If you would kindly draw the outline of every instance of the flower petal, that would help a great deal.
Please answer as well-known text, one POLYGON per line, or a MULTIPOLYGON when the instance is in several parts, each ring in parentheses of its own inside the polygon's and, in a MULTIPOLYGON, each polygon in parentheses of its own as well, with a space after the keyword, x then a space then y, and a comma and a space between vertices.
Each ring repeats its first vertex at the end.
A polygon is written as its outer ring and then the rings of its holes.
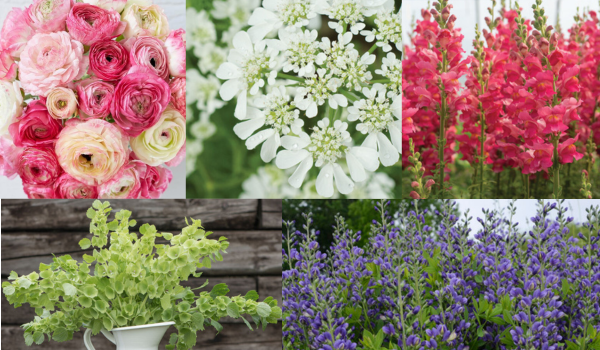
POLYGON ((401 123, 402 122, 398 121, 393 123, 389 126, 390 135, 392 143, 401 154, 402 150, 402 142, 401 127, 401 123))
POLYGON ((366 173, 364 168, 357 158, 351 153, 350 152, 346 155, 346 159, 350 174, 353 180, 357 182, 361 182, 366 180, 366 173))
POLYGON ((261 131, 254 135, 248 138, 246 142, 246 145, 249 150, 253 149, 258 145, 263 142, 268 138, 274 133, 274 129, 267 129, 261 131))
POLYGON ((290 177, 288 181, 291 186, 295 188, 300 188, 307 173, 311 169, 313 165, 313 161, 312 157, 308 157, 303 160, 294 172, 290 177))
POLYGON ((240 91, 241 87, 240 81, 236 79, 232 79, 225 82, 221 87, 219 91, 219 93, 221 97, 224 101, 229 101, 233 99, 240 91))
POLYGON ((281 144, 279 134, 275 133, 267 139, 263 145, 261 149, 261 158, 265 163, 269 163, 272 159, 276 157, 277 150, 281 144))
POLYGON ((334 170, 332 164, 327 164, 322 168, 317 177, 316 184, 316 189, 318 194, 324 197, 330 197, 334 194, 333 181, 334 170))
POLYGON ((348 153, 353 155, 360 163, 365 169, 372 172, 378 169, 379 165, 378 153, 375 149, 368 147, 359 146, 357 147, 352 147, 348 153))
POLYGON ((378 133, 377 138, 379 150, 379 156, 381 163, 385 166, 391 166, 395 164, 399 161, 399 154, 396 148, 392 144, 388 138, 382 133, 378 133))
POLYGON ((242 90, 238 96, 236 107, 234 114, 235 117, 239 119, 245 119, 246 117, 247 105, 247 90, 242 90))
POLYGON ((287 169, 299 163, 311 155, 307 150, 301 149, 297 151, 282 150, 278 153, 276 159, 276 166, 281 169, 287 169))
POLYGON ((265 121, 265 118, 258 118, 254 119, 250 119, 239 123, 234 126, 234 132, 240 139, 244 140, 251 136, 254 132, 264 125, 265 121))
POLYGON ((245 51, 249 53, 253 53, 253 48, 252 41, 248 33, 243 31, 239 31, 234 37, 232 42, 234 47, 237 49, 245 51))
POLYGON ((346 174, 339 164, 335 163, 337 164, 333 164, 334 176, 336 186, 339 192, 343 194, 347 194, 351 193, 354 189, 354 183, 346 174))
POLYGON ((219 67, 216 73, 216 74, 219 79, 226 80, 233 79, 237 78, 241 76, 241 72, 239 67, 234 64, 230 62, 223 62, 219 67))

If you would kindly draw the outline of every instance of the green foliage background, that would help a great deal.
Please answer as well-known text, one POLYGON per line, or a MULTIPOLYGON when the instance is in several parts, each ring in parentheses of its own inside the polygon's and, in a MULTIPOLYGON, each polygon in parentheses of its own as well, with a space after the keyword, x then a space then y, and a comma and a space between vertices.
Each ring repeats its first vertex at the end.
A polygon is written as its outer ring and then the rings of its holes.
MULTIPOLYGON (((235 98, 210 116, 210 121, 216 125, 216 131, 214 135, 204 141, 203 150, 196 162, 196 170, 186 179, 186 198, 237 198, 242 192, 242 183, 260 167, 266 165, 260 158, 260 146, 253 150, 247 150, 244 140, 239 139, 233 132, 233 127, 239 122, 233 115, 236 103, 235 98)), ((384 172, 395 181, 394 198, 402 198, 402 180, 400 163, 396 166, 388 167, 379 166, 378 172, 384 172)), ((186 6, 201 10, 209 11, 213 9, 213 2, 221 0, 186 0, 186 6)), ((198 58, 193 54, 193 50, 188 50, 186 57, 188 69, 198 67, 198 58)), ((335 39, 337 34, 327 26, 327 21, 323 20, 320 36, 325 36, 335 39)), ((214 21, 219 37, 220 33, 229 27, 229 19, 214 21)), ((360 53, 367 51, 373 44, 362 41, 357 41, 356 46, 360 53)), ((188 129, 191 124, 198 119, 199 113, 194 104, 188 106, 193 111, 194 121, 188 122, 188 129)), ((319 117, 306 120, 305 130, 317 124, 319 117)), ((378 69, 385 54, 379 49, 375 52, 380 60, 376 65, 378 69)), ((312 167, 308 178, 315 178, 320 169, 312 167)), ((400 8, 402 0, 396 0, 396 8, 400 8)), ((355 143, 360 144, 364 139, 363 134, 355 143)), ((394 51, 397 57, 401 57, 399 51, 394 51)), ((194 137, 188 132, 188 138, 192 139, 194 137)), ((354 40, 363 39, 360 35, 354 40)))

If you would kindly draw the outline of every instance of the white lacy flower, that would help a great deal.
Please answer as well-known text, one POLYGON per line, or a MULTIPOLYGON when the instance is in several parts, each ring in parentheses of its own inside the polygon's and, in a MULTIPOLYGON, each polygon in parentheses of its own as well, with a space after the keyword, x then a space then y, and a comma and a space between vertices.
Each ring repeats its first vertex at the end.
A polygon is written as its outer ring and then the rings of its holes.
POLYGON ((310 136, 303 131, 299 136, 285 136, 281 139, 282 145, 285 149, 277 153, 276 164, 280 169, 287 169, 297 165, 298 166, 288 181, 294 188, 299 188, 313 164, 321 169, 317 177, 316 188, 320 196, 331 197, 334 193, 334 181, 339 193, 348 194, 354 189, 354 181, 363 181, 367 178, 365 170, 375 171, 379 165, 375 150, 367 147, 350 147, 351 138, 347 130, 348 124, 339 120, 335 121, 333 127, 329 127, 329 119, 325 118, 317 123, 310 136), (351 180, 337 162, 346 156, 351 180))
POLYGON ((186 29, 191 45, 201 50, 203 50, 204 45, 215 42, 217 37, 215 27, 207 12, 203 10, 198 12, 193 8, 191 7, 186 10, 186 21, 187 25, 186 29))
POLYGON ((385 13, 378 15, 375 19, 376 28, 372 30, 365 30, 361 31, 361 35, 364 35, 367 42, 372 42, 377 39, 376 45, 382 48, 384 52, 388 52, 392 50, 390 43, 394 43, 399 51, 400 50, 401 42, 401 21, 400 12, 396 13, 385 13))
POLYGON ((365 28, 364 19, 377 13, 379 8, 380 8, 385 4, 387 0, 321 0, 325 2, 321 13, 330 17, 329 18, 337 20, 339 22, 329 22, 330 27, 340 33, 344 31, 346 25, 350 25, 350 31, 355 35, 359 33, 359 31, 365 28))
POLYGON ((401 76, 402 70, 401 61, 397 59, 394 53, 391 52, 387 54, 387 57, 382 58, 382 64, 381 69, 375 70, 375 73, 383 76, 389 79, 391 83, 388 83, 388 97, 392 98, 401 94, 401 76))
POLYGON ((394 198, 393 190, 396 184, 394 180, 384 173, 370 173, 369 178, 363 182, 357 183, 354 191, 347 195, 347 198, 358 199, 370 199, 374 198, 381 199, 385 199, 394 198))
POLYGON ((373 148, 377 148, 379 152, 378 156, 381 162, 385 166, 391 166, 395 164, 399 161, 399 152, 401 152, 401 120, 394 120, 392 107, 389 98, 386 96, 387 92, 384 86, 376 83, 372 89, 363 88, 363 93, 367 98, 356 101, 352 106, 348 108, 349 113, 348 120, 353 121, 359 120, 361 122, 357 126, 357 130, 364 134, 369 134, 363 145, 373 148), (392 142, 383 132, 389 131, 392 142))
POLYGON ((21 116, 23 109, 22 105, 23 101, 23 96, 22 96, 18 81, 10 82, 0 80, 0 136, 8 134, 8 128, 11 123, 21 116))
POLYGON ((316 63, 320 65, 324 65, 329 69, 331 73, 339 77, 342 81, 341 85, 360 92, 361 86, 372 79, 372 73, 368 70, 369 66, 375 62, 376 56, 372 55, 367 52, 361 56, 359 52, 355 49, 351 41, 353 37, 351 33, 349 32, 338 36, 338 41, 331 42, 327 37, 323 38, 320 47, 322 51, 317 57, 316 63))
POLYGON ((190 175, 191 173, 195 171, 197 158, 202 153, 203 149, 203 145, 201 140, 194 140, 188 139, 186 142, 186 177, 190 175))
POLYGON ((200 75, 198 71, 194 69, 191 69, 186 72, 187 83, 186 92, 186 103, 189 104, 196 102, 197 108, 201 111, 205 111, 210 114, 211 114, 217 109, 221 108, 225 103, 217 98, 217 94, 221 84, 219 80, 214 76, 210 75, 207 77, 200 75))
POLYGON ((224 1, 213 1, 214 8, 212 12, 211 11, 212 16, 218 19, 230 19, 231 25, 240 28, 247 25, 251 11, 260 5, 260 0, 228 0, 224 1))
POLYGON ((196 46, 194 49, 194 54, 199 58, 198 62, 198 66, 201 72, 205 74, 212 73, 216 73, 220 65, 227 60, 227 50, 221 47, 216 45, 212 42, 208 42, 203 46, 196 46))
POLYGON ((270 84, 274 83, 277 73, 274 69, 277 63, 276 58, 278 52, 270 48, 266 48, 266 41, 260 41, 253 45, 248 33, 242 31, 236 34, 233 40, 234 49, 231 50, 228 57, 228 62, 223 63, 219 68, 216 74, 219 79, 227 80, 221 87, 219 91, 221 97, 224 101, 228 101, 237 96, 237 105, 235 111, 235 117, 242 119, 246 118, 247 102, 247 94, 256 95, 261 87, 265 86, 265 82, 262 76, 267 75, 270 84))
POLYGON ((247 111, 247 115, 243 122, 239 123, 234 127, 234 131, 238 137, 246 141, 247 148, 251 150, 263 143, 261 150, 261 157, 263 161, 269 162, 276 156, 277 150, 281 145, 280 136, 286 135, 292 131, 296 134, 299 134, 304 123, 302 119, 299 119, 299 110, 295 109, 293 101, 290 104, 290 98, 285 91, 285 87, 280 86, 264 97, 258 98, 253 102, 260 109, 249 107, 247 111), (251 135, 255 132, 263 126, 268 127, 252 136, 251 135))
POLYGON ((306 30, 292 33, 284 30, 279 30, 279 40, 267 40, 268 47, 272 47, 284 53, 286 60, 282 68, 283 72, 288 72, 292 71, 302 77, 311 77, 315 72, 315 62, 319 53, 319 42, 316 41, 319 33, 315 30, 310 31, 306 30))
MULTIPOLYGON (((216 128, 215 124, 211 123, 209 119, 209 114, 202 114, 199 121, 195 122, 191 127, 190 131, 193 136, 198 140, 202 141, 212 136, 216 132, 216 128)), ((187 148, 186 151, 187 153, 187 148)))
POLYGON ((341 94, 336 94, 338 88, 340 87, 341 83, 340 79, 334 78, 323 69, 319 69, 316 76, 310 78, 305 81, 305 86, 299 87, 295 98, 295 102, 298 108, 305 111, 308 118, 311 118, 316 116, 318 112, 318 107, 324 104, 326 100, 329 102, 329 106, 334 109, 338 109, 338 105, 345 108, 348 104, 347 98, 341 94))
POLYGON ((317 0, 265 0, 262 7, 256 8, 249 19, 248 24, 252 27, 247 31, 254 41, 262 40, 268 33, 284 28, 288 31, 294 31, 300 28, 308 26, 311 20, 317 16, 317 0))
POLYGON ((277 199, 288 198, 301 198, 299 190, 290 186, 286 181, 287 177, 284 171, 272 165, 267 165, 258 169, 257 173, 252 175, 242 183, 243 191, 239 198, 273 198, 277 199))

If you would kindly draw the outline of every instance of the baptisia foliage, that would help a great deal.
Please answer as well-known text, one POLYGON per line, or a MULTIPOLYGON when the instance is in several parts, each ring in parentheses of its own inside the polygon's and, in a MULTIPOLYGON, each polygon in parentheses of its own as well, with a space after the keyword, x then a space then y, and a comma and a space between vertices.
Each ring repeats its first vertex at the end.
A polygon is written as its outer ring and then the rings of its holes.
POLYGON ((139 229, 139 234, 128 231, 137 224, 135 220, 130 220, 131 212, 126 210, 117 211, 114 221, 108 219, 111 209, 108 202, 95 201, 86 216, 91 219, 90 231, 94 237, 82 239, 79 243, 83 249, 94 248, 92 255, 85 254, 81 263, 66 255, 54 258, 50 265, 40 263, 40 271, 20 276, 15 272, 11 272, 8 282, 2 284, 3 292, 9 303, 17 307, 27 303, 36 310, 37 315, 33 321, 24 325, 26 345, 41 344, 48 338, 57 341, 70 340, 81 327, 91 328, 93 334, 98 334, 102 329, 109 330, 122 327, 174 321, 178 332, 171 334, 168 349, 191 349, 196 343, 196 333, 210 325, 219 331, 223 328, 218 321, 225 316, 241 318, 252 330, 252 326, 245 317, 250 316, 255 323, 264 327, 269 323, 276 323, 283 313, 272 296, 259 303, 256 291, 250 291, 244 296, 227 296, 229 290, 226 284, 216 284, 211 291, 194 292, 208 285, 208 281, 201 287, 194 289, 180 285, 191 277, 200 277, 197 268, 210 268, 213 261, 221 261, 229 243, 224 236, 217 240, 207 238, 211 233, 202 228, 200 220, 194 220, 178 234, 158 233, 154 225, 144 224, 139 229))
POLYGON ((382 201, 376 206, 382 217, 372 225, 368 243, 362 249, 358 244, 362 233, 350 231, 343 217, 335 217, 334 242, 327 252, 322 252, 316 239, 319 231, 312 226, 311 213, 306 214, 302 231, 295 231, 295 221, 285 222, 283 260, 291 269, 283 271, 284 349, 409 349, 413 350, 442 349, 595 350, 600 348, 600 207, 588 208, 586 223, 574 224, 562 202, 552 203, 538 202, 537 214, 531 220, 533 228, 527 232, 512 219, 517 209, 513 201, 506 210, 484 210, 478 221, 482 226, 474 236, 470 231, 471 216, 467 210, 462 221, 456 213, 456 204, 445 200, 441 211, 419 210, 419 201, 403 203, 393 218, 387 210, 388 204, 382 201), (425 220, 433 214, 440 220, 425 220))
MULTIPOLYGON (((273 0, 265 2, 253 11, 247 23, 251 27, 232 36, 232 47, 226 61, 220 64, 215 76, 224 81, 219 90, 220 96, 225 102, 237 98, 234 116, 241 121, 233 128, 236 135, 246 141, 246 147, 251 150, 261 146, 260 153, 262 161, 275 164, 279 169, 290 169, 288 182, 294 189, 313 181, 318 195, 331 198, 338 192, 344 195, 352 194, 356 183, 365 182, 381 165, 388 167, 398 164, 401 150, 400 93, 400 57, 391 51, 400 48, 401 36, 400 15, 392 0, 342 0, 320 1, 273 0), (319 32, 310 24, 322 16, 328 19, 328 26, 337 32, 333 41, 327 37, 319 38, 319 32), (359 41, 366 41, 371 47, 363 51, 359 41), (314 166, 319 170, 310 172, 314 166)), ((203 34, 214 37, 213 32, 203 34)))

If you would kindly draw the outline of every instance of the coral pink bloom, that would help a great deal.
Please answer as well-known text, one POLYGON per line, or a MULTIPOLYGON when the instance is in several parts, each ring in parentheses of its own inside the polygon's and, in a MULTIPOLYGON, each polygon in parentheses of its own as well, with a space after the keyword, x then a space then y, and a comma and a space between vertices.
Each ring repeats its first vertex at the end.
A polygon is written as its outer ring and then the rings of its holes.
POLYGON ((559 105, 552 108, 548 107, 543 107, 538 110, 538 115, 546 122, 546 126, 542 132, 546 134, 550 133, 554 133, 563 132, 569 128, 563 122, 563 118, 566 110, 564 106, 559 105))
POLYGON ((67 17, 71 8, 71 4, 72 0, 34 0, 33 4, 27 8, 27 13, 31 26, 35 29, 37 33, 46 33, 64 31, 67 17))
POLYGON ((429 107, 434 103, 432 98, 431 93, 424 88, 420 86, 415 88, 414 92, 417 96, 417 103, 416 107, 418 108, 429 107))
POLYGON ((26 12, 19 8, 12 8, 4 22, 0 35, 0 48, 3 50, 7 50, 10 55, 15 59, 19 58, 24 47, 28 40, 34 35, 34 31, 31 27, 29 18, 26 12))
POLYGON ((98 198, 98 194, 97 190, 95 186, 85 184, 77 180, 71 176, 67 173, 63 173, 56 181, 54 185, 55 194, 56 198, 71 199, 98 198))
POLYGON ((529 174, 548 169, 553 165, 552 161, 553 145, 549 144, 535 144, 530 147, 531 149, 523 153, 521 153, 520 157, 522 161, 523 170, 522 171, 523 174, 529 174))
POLYGON ((437 74, 435 65, 429 62, 424 61, 420 61, 416 63, 416 67, 418 68, 419 78, 427 80, 430 80, 434 78, 437 74))
POLYGON ((567 92, 571 93, 580 91, 580 87, 579 80, 577 76, 580 72, 579 66, 574 66, 565 72, 562 77, 562 82, 561 89, 563 92, 567 92))
POLYGON ((94 118, 104 119, 110 114, 110 107, 114 94, 114 85, 93 77, 81 81, 77 86, 77 91, 79 99, 79 106, 81 113, 81 119, 94 118))
POLYGON ((439 42, 441 50, 446 50, 452 39, 452 34, 449 29, 444 29, 439 32, 439 33, 437 37, 437 41, 439 42))
POLYGON ((28 184, 24 184, 23 189, 25 193, 29 199, 50 199, 57 198, 53 186, 44 186, 28 184))
POLYGON ((157 75, 167 81, 169 80, 169 65, 168 56, 165 45, 162 41, 157 38, 150 36, 141 36, 139 37, 133 37, 123 42, 123 45, 129 50, 130 54, 129 60, 132 66, 143 66, 153 71, 157 75))
POLYGON ((75 3, 68 16, 66 22, 70 35, 76 40, 88 46, 100 41, 115 38, 122 34, 126 26, 126 22, 121 22, 119 13, 113 10, 106 10, 93 5, 82 3, 75 3))
POLYGON ((40 146, 53 144, 62 129, 62 124, 51 116, 48 111, 44 100, 33 100, 26 108, 22 116, 14 123, 9 126, 9 131, 14 141, 14 144, 19 147, 30 146, 40 146))
POLYGON ((172 179, 172 174, 170 170, 162 166, 154 167, 146 164, 140 161, 131 161, 134 163, 139 175, 141 186, 140 198, 155 199, 160 197, 166 190, 172 179))
POLYGON ((573 144, 579 139, 579 134, 574 138, 570 138, 563 142, 558 145, 558 151, 561 164, 571 163, 575 160, 579 160, 583 158, 583 154, 578 152, 576 146, 573 144))
POLYGON ((545 97, 543 96, 552 97, 555 93, 553 85, 554 81, 554 74, 550 71, 541 72, 536 74, 535 78, 528 81, 526 85, 527 88, 534 88, 540 97, 545 97))
POLYGON ((51 186, 60 175, 63 172, 59 164, 53 148, 49 147, 29 147, 24 149, 16 164, 17 171, 24 185, 29 185, 51 186))
POLYGON ((418 111, 418 109, 416 108, 411 108, 403 110, 402 115, 402 130, 404 135, 407 135, 414 132, 415 131, 415 127, 413 117, 418 111))
POLYGON ((445 91, 448 93, 454 92, 458 92, 460 88, 460 83, 458 79, 459 78, 456 72, 449 72, 445 73, 442 73, 441 76, 442 81, 444 85, 445 91))
POLYGON ((562 101, 561 105, 565 107, 565 112, 563 120, 563 124, 567 125, 571 123, 571 121, 580 121, 581 119, 578 113, 578 109, 581 105, 581 102, 576 99, 572 97, 562 101))
POLYGON ((170 101, 174 108, 186 119, 186 81, 185 77, 183 78, 173 78, 169 84, 171 91, 171 99, 170 101))

